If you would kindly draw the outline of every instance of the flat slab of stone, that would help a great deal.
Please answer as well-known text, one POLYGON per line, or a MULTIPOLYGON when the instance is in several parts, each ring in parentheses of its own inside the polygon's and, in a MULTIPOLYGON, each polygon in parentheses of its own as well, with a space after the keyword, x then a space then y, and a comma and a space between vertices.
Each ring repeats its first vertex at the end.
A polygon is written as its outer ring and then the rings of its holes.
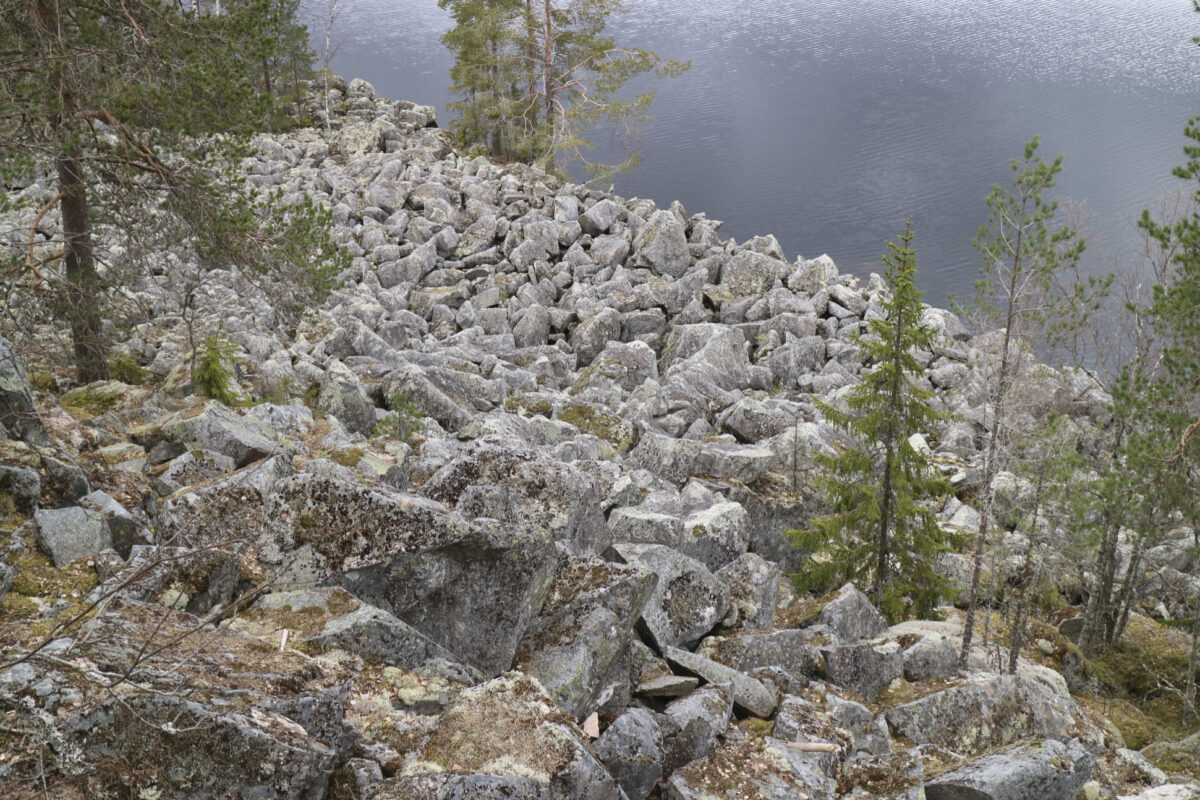
POLYGON ((926 800, 1048 800, 1052 798, 1074 798, 1080 787, 1090 778, 1094 759, 1087 749, 1076 740, 1065 743, 1049 739, 1037 745, 1024 746, 982 757, 927 783, 925 789, 926 800))
POLYGON ((767 718, 775 711, 776 699, 774 693, 757 680, 739 671, 692 652, 673 647, 664 647, 663 656, 670 664, 699 676, 709 683, 727 683, 731 685, 735 706, 747 713, 762 718, 767 718))
POLYGON ((681 697, 688 694, 699 685, 699 679, 691 676, 682 676, 670 675, 653 678, 638 684, 635 688, 636 693, 647 697, 664 698, 670 698, 681 697))

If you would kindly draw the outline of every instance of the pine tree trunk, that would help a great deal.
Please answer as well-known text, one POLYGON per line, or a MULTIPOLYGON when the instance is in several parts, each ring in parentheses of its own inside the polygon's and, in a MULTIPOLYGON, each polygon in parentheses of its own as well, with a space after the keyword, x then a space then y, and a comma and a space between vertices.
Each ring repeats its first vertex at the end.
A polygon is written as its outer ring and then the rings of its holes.
POLYGON ((90 230, 88 205, 81 161, 75 154, 57 158, 56 164, 61 202, 62 222, 64 234, 64 260, 66 280, 62 305, 71 328, 77 381, 87 383, 108 378, 107 356, 108 348, 103 334, 100 307, 101 280, 96 270, 90 230))
POLYGON ((1105 535, 1098 554, 1094 582, 1085 610, 1083 623, 1078 642, 1081 652, 1087 656, 1095 655, 1104 641, 1104 621, 1110 614, 1113 587, 1115 580, 1116 556, 1119 528, 1113 523, 1106 526, 1105 535))

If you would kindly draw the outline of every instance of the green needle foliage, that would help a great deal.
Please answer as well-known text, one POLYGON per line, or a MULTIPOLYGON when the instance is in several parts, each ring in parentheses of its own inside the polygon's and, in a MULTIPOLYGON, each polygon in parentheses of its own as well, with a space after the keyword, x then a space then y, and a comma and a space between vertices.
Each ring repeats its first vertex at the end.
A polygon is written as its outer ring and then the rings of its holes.
POLYGON ((209 13, 198 3, 178 4, 153 0, 0 0, 0 119, 0 177, 10 186, 25 186, 40 175, 48 175, 51 191, 37 201, 37 219, 56 210, 61 220, 59 251, 44 257, 29 250, 8 267, 28 284, 52 286, 56 298, 52 311, 70 327, 77 380, 87 382, 108 376, 107 298, 114 288, 136 279, 128 270, 162 269, 162 247, 181 244, 208 265, 240 267, 278 279, 275 267, 318 264, 309 293, 329 282, 323 265, 336 269, 339 258, 327 241, 318 211, 310 207, 273 208, 270 199, 252 195, 233 174, 252 133, 282 122, 279 95, 288 94, 310 73, 311 55, 304 46, 305 30, 295 23, 296 0, 230 0, 209 13), (122 264, 105 259, 116 239, 127 254, 122 264), (139 253, 154 264, 137 263, 139 253))
POLYGON ((947 582, 933 571, 933 560, 953 543, 926 502, 947 492, 945 484, 931 468, 924 453, 910 445, 910 437, 947 418, 930 405, 931 393, 913 382, 923 369, 912 353, 913 348, 930 349, 935 333, 921 322, 921 292, 916 289, 917 266, 910 220, 896 242, 888 242, 889 252, 882 257, 891 298, 884 302, 884 318, 870 320, 870 334, 856 339, 867 361, 876 365, 846 397, 847 413, 819 402, 825 417, 851 440, 836 454, 818 457, 826 472, 821 481, 834 512, 806 531, 787 531, 797 546, 813 553, 810 565, 797 578, 801 588, 822 591, 849 580, 866 587, 879 607, 891 621, 931 614, 948 591, 947 582))
POLYGON ((219 331, 207 337, 192 376, 193 390, 199 395, 214 399, 228 406, 236 405, 238 400, 234 385, 234 368, 237 358, 237 346, 223 332, 219 331))
POLYGON ((439 6, 449 11, 455 25, 442 39, 455 57, 451 89, 461 98, 450 106, 459 113, 449 126, 461 144, 501 160, 535 163, 549 170, 564 170, 568 164, 579 163, 594 181, 629 169, 637 163, 635 154, 616 166, 594 163, 586 156, 592 145, 585 133, 597 123, 609 124, 628 134, 645 121, 654 93, 621 94, 620 90, 635 76, 652 71, 659 77, 677 76, 690 65, 661 59, 646 49, 621 46, 604 33, 609 17, 625 10, 624 0, 439 0, 439 6))

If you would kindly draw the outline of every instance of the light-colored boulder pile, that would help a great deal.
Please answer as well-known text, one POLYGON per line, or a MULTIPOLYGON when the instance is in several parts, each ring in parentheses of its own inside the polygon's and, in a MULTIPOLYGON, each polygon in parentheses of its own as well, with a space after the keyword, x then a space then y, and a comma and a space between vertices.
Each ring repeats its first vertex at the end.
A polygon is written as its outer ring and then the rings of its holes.
MULTIPOLYGON (((255 186, 280 190, 286 203, 308 194, 333 209, 334 236, 355 258, 327 303, 284 332, 265 294, 230 270, 207 273, 200 313, 240 346, 242 390, 273 400, 243 409, 110 383, 80 389, 95 407, 84 422, 45 426, 56 439, 69 427, 87 470, 51 450, 36 417, 4 415, 0 478, 19 522, 5 544, 0 595, 25 626, 4 640, 2 660, 50 637, 51 645, 0 672, 0 726, 42 725, 56 753, 51 780, 62 794, 82 786, 88 796, 342 798, 807 798, 1069 796, 1091 779, 1112 797, 1118 786, 1104 776, 1105 733, 1057 682, 1025 662, 1016 676, 957 669, 954 627, 893 628, 851 584, 802 613, 785 577, 802 559, 782 533, 821 513, 813 457, 840 442, 812 400, 835 403, 866 369, 854 340, 881 311, 882 283, 840 275, 830 258, 786 260, 774 237, 725 241, 714 220, 565 183, 534 169, 459 156, 430 124, 432 109, 379 99, 357 80, 334 89, 347 109, 329 134, 305 129, 263 137, 245 168, 255 186), (32 578, 53 573, 51 562, 78 583, 60 591, 32 578), (1004 762, 1021 766, 1016 790, 998 778, 1004 762), (63 614, 83 624, 54 631, 63 614)), ((961 418, 927 434, 936 463, 964 493, 976 489, 990 340, 972 337, 951 313, 929 308, 925 318, 943 335, 934 351, 920 354, 938 404, 961 418)), ((128 287, 144 307, 166 310, 136 326, 121 348, 175 386, 188 367, 180 320, 161 284, 128 287)), ((1104 398, 1068 373, 1045 373, 1039 390, 1086 426, 1103 413, 1104 398)), ((0 762, 0 783, 27 780, 39 742, 2 733, 16 758, 0 762)), ((35 406, 23 371, 0 363, 0 402, 24 414, 35 406)), ((952 497, 942 512, 947 525, 969 527, 973 508, 952 497)))

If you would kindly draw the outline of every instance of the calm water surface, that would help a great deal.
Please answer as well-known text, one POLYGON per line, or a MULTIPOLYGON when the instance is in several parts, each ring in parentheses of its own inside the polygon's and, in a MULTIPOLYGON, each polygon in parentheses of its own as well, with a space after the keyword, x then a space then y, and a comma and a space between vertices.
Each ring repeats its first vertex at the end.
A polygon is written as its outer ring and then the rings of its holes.
MULTIPOLYGON (((1009 162, 1033 133, 1041 134, 1043 154, 1067 156, 1055 197, 1076 212, 1089 241, 1089 266, 1099 271, 1136 254, 1135 218, 1181 184, 1169 172, 1182 158, 1184 123, 1200 111, 1200 49, 1190 42, 1200 23, 1187 0, 630 0, 630 11, 609 26, 619 41, 651 48, 666 58, 691 59, 694 67, 680 79, 639 83, 638 89, 657 88, 653 122, 636 143, 643 164, 614 182, 618 194, 652 198, 662 206, 679 199, 688 210, 726 221, 722 233, 742 240, 761 233, 775 233, 789 258, 830 253, 842 270, 861 275, 877 270, 884 243, 914 217, 922 286, 934 304, 969 291, 980 261, 969 242, 987 215, 983 200, 992 184, 1010 179, 1009 162)), ((448 120, 450 56, 438 40, 451 23, 433 0, 346 0, 335 71, 371 81, 380 94, 441 107, 440 120, 448 120)), ((612 135, 597 135, 598 157, 616 153, 612 135)))

